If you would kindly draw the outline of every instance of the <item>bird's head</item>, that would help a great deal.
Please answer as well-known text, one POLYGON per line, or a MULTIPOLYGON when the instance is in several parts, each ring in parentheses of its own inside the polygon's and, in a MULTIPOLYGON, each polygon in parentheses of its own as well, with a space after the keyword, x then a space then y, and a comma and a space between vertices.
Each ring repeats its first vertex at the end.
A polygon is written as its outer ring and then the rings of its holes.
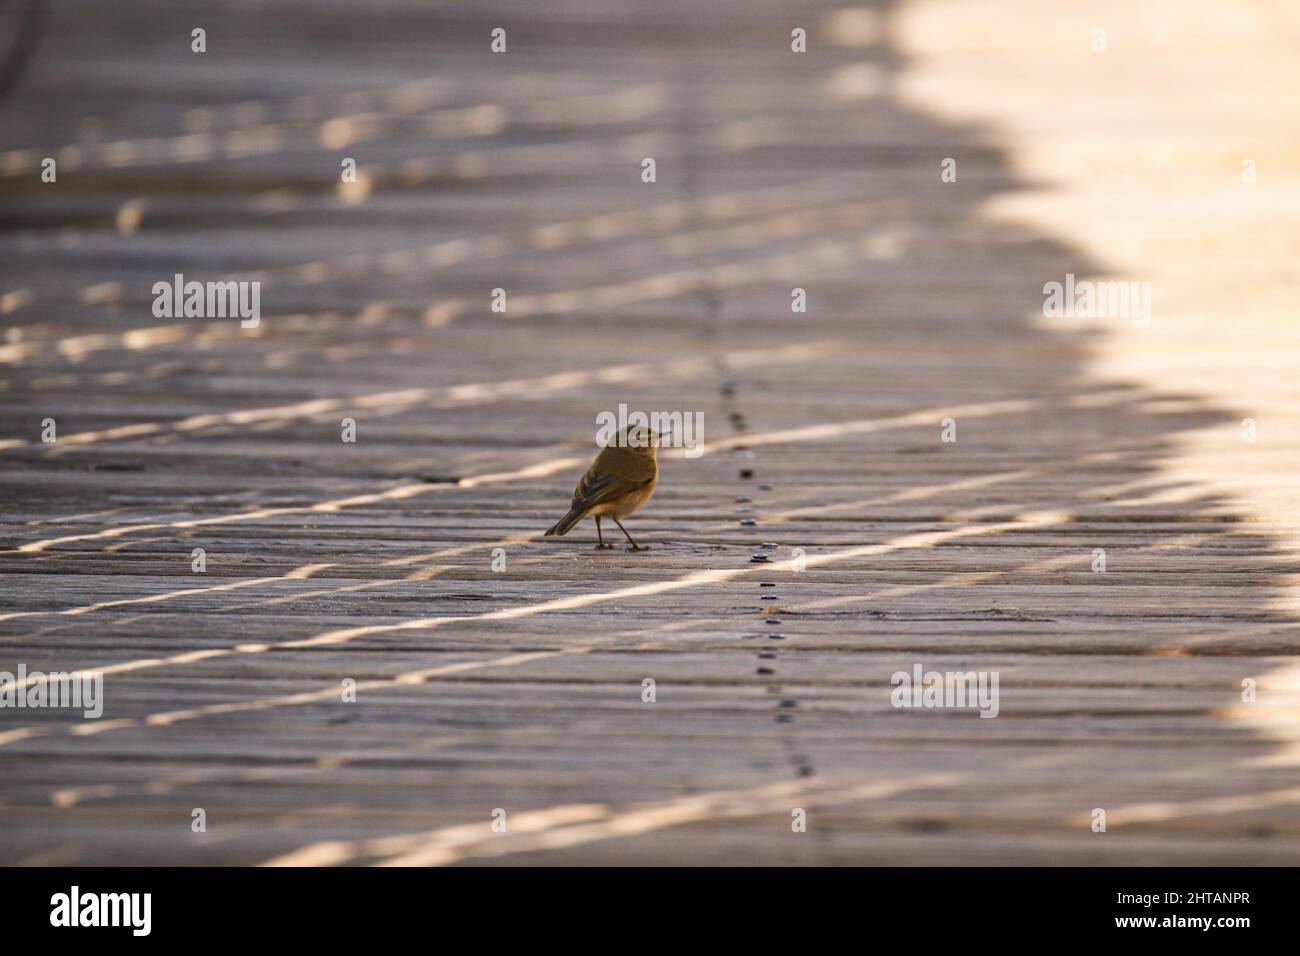
POLYGON ((655 434, 647 427, 639 425, 629 425, 624 433, 622 445, 636 453, 653 459, 656 455, 657 449, 666 432, 655 434))

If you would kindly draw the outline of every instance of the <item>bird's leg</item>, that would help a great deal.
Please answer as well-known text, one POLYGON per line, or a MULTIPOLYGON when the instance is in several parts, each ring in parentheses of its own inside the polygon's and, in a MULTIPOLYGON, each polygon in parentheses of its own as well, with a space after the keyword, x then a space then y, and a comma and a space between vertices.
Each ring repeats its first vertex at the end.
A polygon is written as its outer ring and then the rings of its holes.
POLYGON ((623 532, 633 547, 627 550, 637 551, 648 550, 650 549, 647 547, 639 546, 621 524, 616 517, 610 516, 623 532))
POLYGON ((595 549, 602 550, 612 549, 614 545, 606 545, 603 541, 603 536, 601 529, 600 517, 596 515, 595 520, 598 533, 598 544, 595 549))

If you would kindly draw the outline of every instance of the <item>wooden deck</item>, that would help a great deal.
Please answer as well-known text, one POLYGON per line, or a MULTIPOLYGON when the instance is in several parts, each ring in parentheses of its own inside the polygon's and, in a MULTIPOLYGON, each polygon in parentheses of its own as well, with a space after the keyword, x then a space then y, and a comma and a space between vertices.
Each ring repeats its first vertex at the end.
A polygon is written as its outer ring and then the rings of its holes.
MULTIPOLYGON (((832 3, 593 4, 227 3, 185 12, 172 2, 56 3, 26 72, 0 103, 0 313, 0 669, 103 671, 106 713, 96 722, 62 710, 0 710, 0 862, 11 864, 505 863, 510 864, 1275 864, 1300 862, 1300 659, 1293 241, 1297 183, 1269 166, 1246 205, 1211 204, 1203 184, 1219 174, 1236 189, 1242 141, 1184 114, 1121 68, 1083 78, 1092 61, 1050 62, 1075 40, 1006 2, 999 36, 977 30, 991 4, 883 3, 844 13, 832 3), (658 493, 627 527, 653 550, 595 552, 593 526, 543 540, 593 451, 596 413, 619 406, 705 413, 706 456, 664 452, 658 493), (1042 284, 1067 275, 1155 281, 1157 316, 1148 337, 1121 321, 1044 320, 1042 284), (890 675, 919 663, 929 670, 999 672, 1001 714, 892 708, 890 675), (259 280, 262 322, 153 317, 154 282, 259 280), (1202 163, 1177 180, 1132 139, 1131 121, 1202 163), (1052 78, 1086 132, 1071 141, 1052 120, 1052 78), (998 109, 995 75, 1024 98, 998 109), (795 26, 809 30, 809 53, 789 52, 795 26), (360 182, 339 183, 343 158, 356 159, 360 182), (943 158, 958 158, 958 182, 939 181, 943 158), (189 52, 193 27, 207 29, 207 53, 189 52), (58 159, 57 183, 40 182, 43 157, 58 159), (496 26, 507 29, 507 53, 488 51, 496 26), (807 289, 807 313, 790 311, 793 287, 807 289), (641 182, 642 158, 656 159, 657 182, 641 182), (1118 106, 1148 96, 1136 120, 1118 106)), ((1216 64, 1288 51, 1266 8, 1217 45, 1134 21, 1112 4, 1113 65, 1159 49, 1215 88, 1216 64)), ((1252 75, 1201 102, 1225 116, 1264 93, 1266 79, 1252 75)), ((1285 158, 1278 117, 1262 111, 1248 150, 1285 158)))

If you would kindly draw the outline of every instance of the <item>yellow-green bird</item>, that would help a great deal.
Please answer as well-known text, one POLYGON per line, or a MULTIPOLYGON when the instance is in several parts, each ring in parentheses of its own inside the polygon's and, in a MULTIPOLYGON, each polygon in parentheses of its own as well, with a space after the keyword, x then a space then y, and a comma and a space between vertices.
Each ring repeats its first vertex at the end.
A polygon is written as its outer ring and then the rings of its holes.
POLYGON ((564 535, 580 521, 590 516, 595 518, 598 535, 597 549, 613 549, 613 544, 604 544, 600 517, 609 516, 626 536, 633 551, 648 550, 635 542, 619 520, 635 512, 651 497, 658 479, 657 444, 662 435, 652 436, 648 429, 629 425, 620 444, 607 446, 600 451, 576 486, 569 512, 546 532, 545 536, 564 535))

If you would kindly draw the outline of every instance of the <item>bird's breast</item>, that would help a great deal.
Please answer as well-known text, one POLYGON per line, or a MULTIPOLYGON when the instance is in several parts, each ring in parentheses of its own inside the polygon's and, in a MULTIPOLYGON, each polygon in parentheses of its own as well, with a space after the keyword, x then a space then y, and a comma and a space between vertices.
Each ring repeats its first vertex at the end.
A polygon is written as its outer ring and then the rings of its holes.
POLYGON ((631 514, 641 507, 651 496, 657 483, 657 475, 645 486, 630 493, 612 504, 610 512, 614 517, 621 518, 631 514))

